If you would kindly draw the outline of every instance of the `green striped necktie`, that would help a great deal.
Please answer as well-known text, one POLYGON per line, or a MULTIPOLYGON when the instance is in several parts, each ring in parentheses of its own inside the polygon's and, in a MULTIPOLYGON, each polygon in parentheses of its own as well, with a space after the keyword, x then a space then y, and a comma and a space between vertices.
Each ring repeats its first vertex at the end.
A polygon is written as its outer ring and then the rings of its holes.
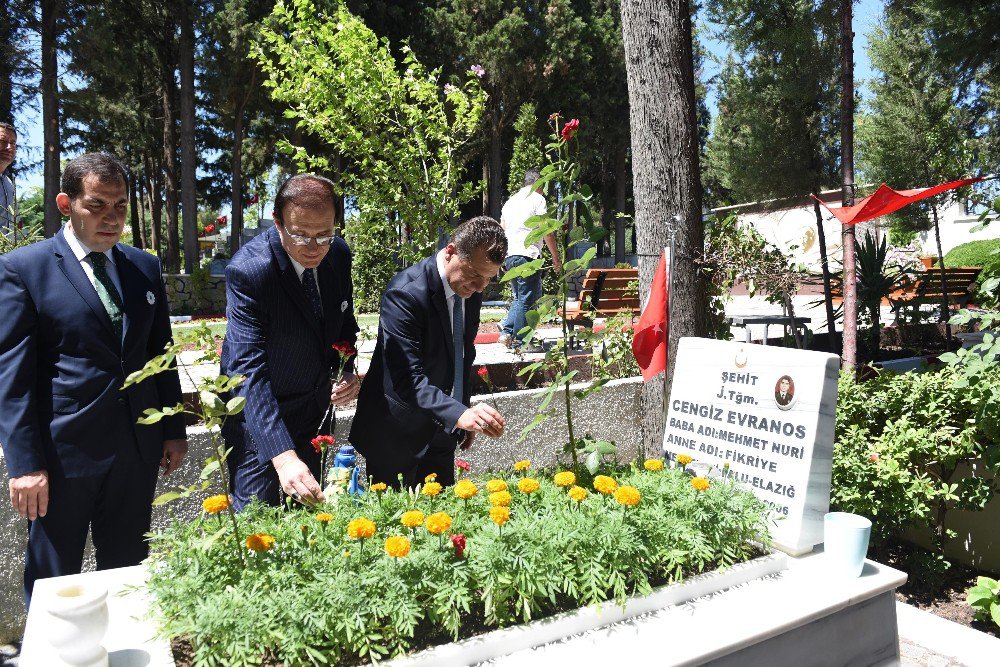
POLYGON ((103 253, 91 252, 87 256, 93 268, 96 291, 110 318, 115 331, 119 339, 121 339, 123 330, 123 304, 119 293, 107 271, 107 257, 103 253))

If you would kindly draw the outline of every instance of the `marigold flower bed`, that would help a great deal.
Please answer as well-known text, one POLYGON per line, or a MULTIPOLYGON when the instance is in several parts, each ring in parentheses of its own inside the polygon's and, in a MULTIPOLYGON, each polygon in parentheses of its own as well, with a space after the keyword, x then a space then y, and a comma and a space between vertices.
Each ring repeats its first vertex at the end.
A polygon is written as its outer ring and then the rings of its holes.
POLYGON ((410 492, 381 491, 356 498, 340 496, 319 508, 286 510, 253 505, 239 515, 239 528, 246 543, 244 566, 232 543, 231 524, 207 513, 193 522, 176 522, 154 537, 149 582, 155 614, 165 635, 190 641, 194 664, 227 665, 356 663, 392 657, 494 628, 544 617, 565 610, 651 591, 654 586, 752 558, 768 540, 766 509, 753 495, 722 479, 693 485, 689 476, 678 470, 637 465, 606 474, 600 481, 562 476, 524 471, 473 481, 428 496, 426 487, 410 492), (491 496, 507 496, 492 504, 491 496))

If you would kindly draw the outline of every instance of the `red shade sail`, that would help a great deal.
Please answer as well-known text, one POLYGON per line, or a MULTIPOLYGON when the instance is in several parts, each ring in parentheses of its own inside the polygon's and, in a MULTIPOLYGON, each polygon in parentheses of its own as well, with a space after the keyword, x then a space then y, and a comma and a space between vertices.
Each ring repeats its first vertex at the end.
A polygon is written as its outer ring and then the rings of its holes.
POLYGON ((966 186, 976 182, 984 180, 988 176, 981 176, 973 178, 954 181, 927 188, 897 191, 883 184, 871 195, 862 199, 856 205, 847 207, 831 207, 814 195, 811 195, 844 224, 852 225, 894 212, 910 204, 946 191, 966 186))

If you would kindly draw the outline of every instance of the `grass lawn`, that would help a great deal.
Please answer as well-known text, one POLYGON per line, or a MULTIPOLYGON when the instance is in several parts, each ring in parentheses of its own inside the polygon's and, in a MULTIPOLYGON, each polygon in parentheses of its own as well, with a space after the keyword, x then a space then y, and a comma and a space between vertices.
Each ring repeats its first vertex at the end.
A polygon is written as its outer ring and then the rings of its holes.
MULTIPOLYGON (((182 342, 193 339, 194 331, 202 326, 202 322, 189 322, 176 323, 172 325, 175 341, 182 342)), ((481 318, 482 323, 500 322, 506 314, 507 310, 500 308, 482 309, 481 318)), ((377 313, 371 313, 358 315, 359 325, 363 328, 370 330, 373 336, 377 329, 379 317, 377 313)), ((226 327, 226 322, 212 322, 207 324, 213 335, 221 337, 225 335, 226 327)))

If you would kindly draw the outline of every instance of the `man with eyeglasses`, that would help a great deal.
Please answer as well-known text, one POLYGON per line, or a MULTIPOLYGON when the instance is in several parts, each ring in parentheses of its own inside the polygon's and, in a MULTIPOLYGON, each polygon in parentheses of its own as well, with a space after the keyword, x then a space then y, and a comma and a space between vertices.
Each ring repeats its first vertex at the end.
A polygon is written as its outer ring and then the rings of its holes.
POLYGON ((9 175, 5 173, 16 158, 17 136, 16 129, 9 123, 0 121, 0 233, 6 233, 16 225, 17 215, 17 205, 13 183, 9 175))
POLYGON ((222 434, 232 451, 227 460, 231 476, 234 508, 241 509, 255 497, 270 505, 281 505, 284 495, 310 506, 322 500, 319 456, 311 444, 331 404, 344 406, 357 396, 359 383, 354 374, 354 358, 347 359, 342 381, 333 383, 332 373, 340 368, 340 358, 332 345, 343 340, 355 345, 359 328, 354 314, 350 251, 344 240, 334 235, 334 184, 326 178, 304 173, 285 180, 275 196, 274 226, 240 249, 226 268, 228 326, 222 352, 221 372, 227 376, 243 375, 246 379, 234 392, 247 400, 243 413, 226 421, 222 434))

